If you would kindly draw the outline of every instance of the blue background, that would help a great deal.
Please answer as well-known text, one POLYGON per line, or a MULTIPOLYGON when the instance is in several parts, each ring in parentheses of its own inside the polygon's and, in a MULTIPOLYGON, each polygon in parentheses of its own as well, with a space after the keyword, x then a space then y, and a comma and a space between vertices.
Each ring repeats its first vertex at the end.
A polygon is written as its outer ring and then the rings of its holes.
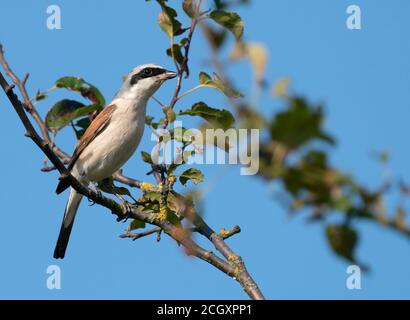
MULTIPOLYGON (((338 147, 331 150, 332 162, 354 175, 365 185, 376 185, 382 181, 383 169, 370 156, 372 151, 387 150, 392 156, 390 167, 394 177, 409 178, 410 154, 408 150, 410 85, 409 0, 355 1, 362 8, 362 31, 351 31, 346 28, 346 9, 353 1, 336 0, 281 0, 277 1, 256 1, 238 10, 246 23, 246 40, 266 43, 271 54, 266 78, 272 83, 285 75, 293 78, 293 91, 307 95, 314 102, 325 102, 327 114, 326 128, 339 139, 338 147)), ((67 195, 57 196, 54 192, 58 176, 56 172, 45 174, 39 171, 44 157, 31 141, 23 137, 23 128, 4 95, 0 94, 1 177, 0 198, 0 298, 247 298, 238 284, 204 262, 187 257, 175 243, 165 236, 158 245, 152 236, 134 242, 118 238, 126 225, 117 223, 103 208, 87 206, 86 199, 82 204, 65 261, 52 260, 52 254, 59 229, 67 195), (48 290, 46 268, 52 264, 60 266, 62 274, 62 290, 48 290)), ((273 197, 272 189, 258 179, 239 175, 239 168, 226 166, 202 166, 207 178, 203 187, 206 218, 215 229, 239 224, 244 231, 228 242, 245 259, 248 268, 268 298, 410 298, 410 247, 408 238, 367 222, 358 224, 361 235, 358 258, 372 267, 372 271, 362 277, 362 290, 346 290, 346 263, 333 255, 326 242, 322 224, 306 224, 306 215, 290 217, 273 197)), ((121 77, 139 63, 156 62, 172 69, 172 62, 163 54, 168 44, 167 36, 155 25, 159 5, 142 1, 17 1, 3 1, 0 12, 0 38, 10 64, 20 76, 31 72, 28 88, 31 95, 38 89, 48 89, 59 76, 70 75, 81 76, 100 88, 109 101, 121 84, 121 77), (58 4, 62 11, 62 30, 48 30, 46 9, 49 4, 58 4)), ((190 69, 193 75, 203 69, 213 71, 203 63, 209 52, 200 38, 195 36, 190 69)), ((179 107, 203 99, 222 107, 227 103, 218 93, 208 90, 198 92, 185 100, 179 107)), ((244 62, 233 68, 236 85, 247 94, 250 82, 249 65, 244 62)), ((126 165, 126 174, 143 179, 148 169, 136 154, 126 165)), ((74 140, 70 129, 64 129, 57 141, 69 152, 73 150, 74 140)), ((63 97, 76 97, 68 92, 59 92, 37 106, 43 115, 52 103, 63 97)), ((156 97, 168 102, 174 83, 166 83, 156 97)), ((274 111, 275 103, 267 94, 261 104, 267 115, 274 111)), ((147 129, 140 149, 151 150, 150 133, 147 129)), ((386 203, 390 209, 403 200, 393 193, 386 203)), ((159 117, 160 109, 151 101, 148 112, 159 117)), ((194 75, 184 86, 186 90, 198 82, 194 75)))

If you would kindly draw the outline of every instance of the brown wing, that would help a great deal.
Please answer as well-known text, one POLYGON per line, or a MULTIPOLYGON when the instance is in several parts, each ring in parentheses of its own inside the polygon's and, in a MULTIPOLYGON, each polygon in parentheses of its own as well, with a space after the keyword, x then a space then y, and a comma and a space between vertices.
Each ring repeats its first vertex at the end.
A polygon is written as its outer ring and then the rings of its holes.
POLYGON ((68 166, 68 169, 71 170, 75 164, 81 154, 84 150, 90 143, 92 141, 104 130, 110 121, 112 114, 116 110, 117 106, 113 104, 105 107, 91 123, 83 135, 78 143, 71 159, 68 166))
MULTIPOLYGON (((110 105, 102 110, 89 126, 78 143, 76 148, 70 161, 68 165, 68 169, 71 170, 75 164, 81 154, 88 145, 105 129, 110 121, 113 112, 117 109, 117 105, 110 105)), ((70 186, 70 183, 64 179, 59 182, 55 193, 60 194, 70 186)))

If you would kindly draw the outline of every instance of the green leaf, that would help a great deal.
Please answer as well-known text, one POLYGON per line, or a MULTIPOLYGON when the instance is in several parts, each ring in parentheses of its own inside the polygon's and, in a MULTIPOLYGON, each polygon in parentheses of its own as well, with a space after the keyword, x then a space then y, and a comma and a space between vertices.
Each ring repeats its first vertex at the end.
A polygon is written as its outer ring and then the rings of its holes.
POLYGON ((240 16, 236 13, 232 12, 228 12, 221 10, 215 10, 210 13, 210 18, 231 32, 232 32, 238 42, 240 40, 243 34, 244 30, 244 24, 240 16))
POLYGON ((381 164, 387 164, 389 162, 390 158, 390 156, 388 152, 386 151, 383 151, 379 152, 372 152, 372 156, 381 164))
POLYGON ((86 82, 82 79, 77 77, 66 76, 59 79, 55 82, 55 86, 59 88, 65 88, 70 90, 77 91, 81 90, 81 89, 85 83, 86 82))
POLYGON ((185 171, 180 175, 179 179, 182 185, 184 185, 190 180, 195 184, 196 184, 200 183, 203 179, 203 175, 201 171, 195 168, 190 168, 185 171))
POLYGON ((182 204, 181 201, 175 194, 170 192, 167 197, 167 205, 169 209, 179 214, 182 209, 183 202, 182 204))
POLYGON ((296 97, 291 100, 289 109, 276 115, 276 116, 271 125, 271 135, 273 140, 283 143, 288 149, 295 149, 312 140, 317 139, 324 141, 330 144, 334 144, 334 139, 322 131, 323 111, 321 107, 310 107, 304 99, 296 97))
POLYGON ((179 43, 179 44, 181 47, 185 47, 188 42, 188 38, 184 37, 186 38, 182 38, 179 43))
POLYGON ((145 124, 149 126, 151 126, 152 122, 153 122, 154 118, 153 116, 146 115, 145 120, 145 124))
POLYGON ((211 108, 203 102, 198 102, 192 106, 191 110, 180 111, 180 115, 200 116, 207 121, 212 125, 217 128, 221 128, 225 130, 233 127, 235 120, 232 114, 228 111, 224 109, 220 110, 220 109, 211 108))
POLYGON ((158 203, 154 203, 152 202, 150 203, 146 203, 142 206, 143 205, 138 206, 138 210, 139 210, 146 213, 151 213, 158 212, 160 207, 158 203))
POLYGON ((176 19, 177 15, 177 13, 174 9, 170 7, 165 4, 165 1, 161 0, 157 0, 162 9, 158 17, 158 23, 161 28, 170 38, 180 34, 184 32, 181 28, 181 23, 176 19))
POLYGON ((253 107, 245 105, 240 105, 238 108, 238 117, 241 121, 240 126, 242 128, 255 129, 259 129, 263 128, 266 124, 266 121, 262 114, 261 114, 253 107))
POLYGON ((147 163, 152 164, 153 162, 150 154, 144 151, 141 151, 141 156, 143 161, 147 163))
POLYGON ((151 126, 155 129, 157 129, 159 127, 159 123, 157 122, 153 122, 154 118, 153 116, 148 116, 148 114, 145 118, 145 123, 147 126, 151 126))
POLYGON ((244 96, 239 92, 234 90, 224 83, 217 74, 214 73, 212 79, 207 73, 203 72, 202 71, 199 75, 199 81, 202 86, 210 87, 216 89, 217 89, 224 93, 226 96, 234 98, 244 96))
POLYGON ((185 13, 191 18, 193 18, 195 16, 195 12, 193 4, 193 0, 184 0, 182 6, 185 13))
POLYGON ((358 236, 356 231, 347 226, 343 225, 328 225, 326 228, 326 233, 328 241, 331 247, 336 254, 346 259, 351 262, 356 263, 354 255, 354 251, 356 247, 358 240, 358 236))
POLYGON ((98 188, 102 191, 110 194, 114 194, 116 193, 120 195, 124 195, 131 196, 131 194, 129 190, 127 188, 123 187, 119 187, 115 185, 113 180, 112 178, 108 178, 106 179, 98 182, 98 188))
POLYGON ((299 160, 297 164, 290 166, 283 170, 281 174, 286 188, 293 196, 302 196, 307 192, 310 203, 334 209, 346 207, 349 204, 344 200, 338 202, 337 197, 339 196, 332 191, 339 187, 343 177, 339 172, 329 167, 326 153, 315 149, 311 150, 299 160))
POLYGON ((226 1, 218 0, 214 0, 215 7, 218 9, 222 9, 226 7, 228 5, 224 2, 226 1))
POLYGON ((337 210, 343 212, 349 212, 349 209, 350 211, 353 205, 352 204, 352 199, 348 196, 343 196, 333 201, 333 207, 337 210))
POLYGON ((65 99, 56 103, 49 111, 46 116, 45 122, 48 129, 53 132, 57 132, 72 121, 77 118, 87 115, 92 112, 99 109, 99 105, 85 105, 77 101, 65 99))
POLYGON ((78 77, 66 76, 68 77, 63 77, 59 79, 54 83, 57 88, 64 88, 69 90, 78 92, 84 97, 88 99, 94 103, 92 104, 98 105, 101 109, 105 105, 105 101, 104 97, 98 89, 94 86, 83 79, 78 77))
POLYGON ((394 223, 396 227, 400 230, 405 231, 407 230, 406 217, 407 214, 405 210, 402 206, 398 206, 400 207, 397 207, 394 219, 394 223))
POLYGON ((171 48, 168 48, 166 51, 167 55, 171 58, 174 58, 176 62, 180 65, 183 63, 183 58, 184 60, 181 50, 181 46, 177 44, 173 44, 172 48, 172 52, 171 53, 171 48))
POLYGON ((153 191, 149 191, 144 194, 144 197, 148 199, 152 202, 156 201, 159 202, 161 198, 161 193, 159 192, 153 191))
POLYGON ((200 84, 207 85, 211 83, 212 81, 211 77, 206 73, 204 72, 200 72, 199 76, 199 80, 200 84))
POLYGON ((217 30, 209 25, 205 24, 202 27, 209 41, 213 48, 218 49, 220 49, 223 45, 224 44, 226 39, 227 39, 227 31, 224 29, 217 30))
POLYGON ((166 112, 166 113, 169 123, 173 123, 175 121, 176 117, 176 115, 173 109, 171 108, 169 108, 166 112))
POLYGON ((43 92, 41 92, 38 90, 35 97, 34 98, 35 101, 40 101, 46 99, 48 97, 47 93, 43 92))
POLYGON ((79 127, 83 129, 87 129, 90 124, 90 120, 87 116, 86 118, 83 118, 79 120, 75 123, 75 126, 79 127))
POLYGON ((141 229, 145 228, 145 222, 141 220, 135 219, 133 219, 129 225, 127 231, 132 231, 137 229, 141 229))
POLYGON ((89 117, 86 117, 79 120, 75 123, 74 122, 74 129, 77 139, 80 139, 84 134, 86 130, 90 124, 90 120, 89 117), (75 128, 76 127, 82 128, 80 129, 75 128))

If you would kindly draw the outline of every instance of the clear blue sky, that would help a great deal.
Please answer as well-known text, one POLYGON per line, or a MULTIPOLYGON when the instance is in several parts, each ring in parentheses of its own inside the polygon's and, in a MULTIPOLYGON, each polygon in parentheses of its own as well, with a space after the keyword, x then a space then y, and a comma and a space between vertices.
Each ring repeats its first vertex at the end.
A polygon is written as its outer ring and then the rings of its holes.
MULTIPOLYGON (((239 10, 246 24, 246 40, 265 42, 271 52, 267 78, 272 82, 284 76, 292 77, 294 90, 306 95, 312 100, 325 102, 328 116, 326 126, 339 139, 339 145, 331 151, 333 163, 352 173, 365 184, 374 185, 380 182, 382 169, 370 156, 372 150, 388 150, 392 156, 391 167, 394 175, 410 179, 409 169, 410 157, 408 145, 410 108, 410 44, 406 33, 410 28, 410 1, 277 0, 273 1, 253 1, 252 5, 239 10), (360 5, 362 10, 362 31, 350 31, 345 28, 346 7, 352 3, 360 5)), ((23 128, 4 96, 0 93, 2 150, 0 161, 2 171, 0 229, 0 298, 247 298, 237 283, 201 261, 186 257, 167 236, 158 245, 153 238, 145 238, 134 242, 117 238, 126 226, 118 223, 103 208, 87 206, 86 199, 82 204, 65 261, 52 260, 52 255, 67 195, 56 196, 54 192, 58 177, 56 173, 44 174, 39 171, 43 156, 29 140, 23 137, 23 128), (51 264, 57 264, 62 269, 62 289, 50 291, 46 286, 46 268, 51 264)), ((243 232, 228 242, 244 258, 250 271, 268 298, 410 298, 410 240, 388 230, 366 223, 358 225, 362 235, 357 258, 372 266, 372 272, 362 277, 362 291, 348 291, 345 285, 347 264, 334 256, 326 244, 322 224, 306 224, 303 216, 291 217, 274 201, 271 190, 258 179, 240 176, 238 167, 202 166, 207 178, 205 204, 206 218, 215 229, 241 224, 243 232)), ((18 74, 32 73, 27 87, 33 95, 37 89, 46 89, 61 75, 74 75, 83 77, 100 88, 109 101, 121 83, 121 77, 137 64, 155 62, 171 68, 172 64, 164 53, 168 40, 155 23, 158 10, 157 4, 143 1, 27 1, 17 0, 4 3, 0 12, 0 37, 10 63, 18 74), (46 7, 51 4, 59 4, 62 10, 62 30, 49 31, 46 27, 46 7)), ((203 44, 195 38, 191 62, 193 75, 199 72, 207 52, 203 44)), ((136 155, 126 167, 126 173, 142 179, 148 169, 136 155)), ((209 99, 220 107, 227 103, 220 95, 209 91, 203 91, 186 100, 187 104, 198 99, 209 99)), ((239 88, 246 92, 249 68, 244 62, 236 79, 239 88)), ((69 130, 64 130, 58 140, 70 152, 74 143, 69 130)), ((43 115, 51 103, 62 97, 74 97, 69 94, 57 94, 38 106, 43 115)), ((165 101, 171 94, 174 84, 166 84, 157 96, 165 101)), ((266 96, 263 103, 269 115, 275 104, 266 96)), ((147 129, 142 148, 150 150, 150 136, 147 129)), ((160 114, 156 103, 150 103, 149 112, 154 115, 160 114)), ((196 82, 195 77, 186 83, 186 89, 196 82)), ((396 198, 393 194, 388 205, 392 207, 396 198)))

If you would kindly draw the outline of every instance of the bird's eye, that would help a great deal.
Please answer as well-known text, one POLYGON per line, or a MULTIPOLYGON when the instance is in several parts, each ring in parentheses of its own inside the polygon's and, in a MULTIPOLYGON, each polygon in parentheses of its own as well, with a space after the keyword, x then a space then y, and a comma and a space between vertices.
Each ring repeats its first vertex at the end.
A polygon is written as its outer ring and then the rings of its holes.
POLYGON ((144 75, 148 76, 152 75, 152 69, 148 68, 144 70, 144 75))

